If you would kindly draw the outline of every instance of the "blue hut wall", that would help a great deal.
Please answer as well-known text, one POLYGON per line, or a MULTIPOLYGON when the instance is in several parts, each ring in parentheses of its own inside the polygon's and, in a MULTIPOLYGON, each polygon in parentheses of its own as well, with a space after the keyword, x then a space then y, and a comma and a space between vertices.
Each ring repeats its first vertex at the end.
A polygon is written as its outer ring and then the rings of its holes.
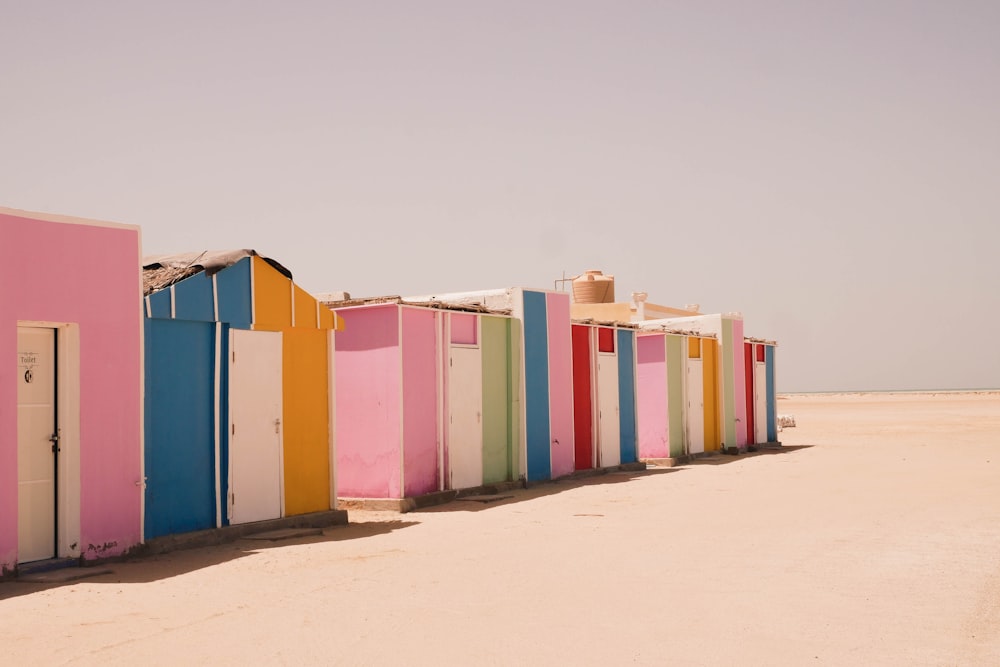
POLYGON ((637 462, 636 386, 635 369, 635 331, 630 329, 617 329, 619 402, 620 438, 620 449, 621 463, 637 462))
POLYGON ((216 285, 218 308, 218 320, 229 324, 232 328, 243 329, 250 329, 253 321, 253 314, 251 280, 251 257, 245 257, 235 264, 213 275, 216 285))
POLYGON ((147 538, 214 527, 216 523, 215 442, 214 402, 215 390, 216 327, 213 323, 176 320, 145 319, 145 445, 144 474, 146 478, 144 534, 147 538))
POLYGON ((526 458, 528 482, 551 479, 549 404, 548 334, 545 293, 525 291, 523 295, 524 314, 523 319, 525 383, 526 458))
POLYGON ((767 438, 768 442, 774 442, 778 441, 777 432, 776 395, 774 364, 774 352, 775 348, 772 344, 765 346, 765 363, 767 406, 767 438))

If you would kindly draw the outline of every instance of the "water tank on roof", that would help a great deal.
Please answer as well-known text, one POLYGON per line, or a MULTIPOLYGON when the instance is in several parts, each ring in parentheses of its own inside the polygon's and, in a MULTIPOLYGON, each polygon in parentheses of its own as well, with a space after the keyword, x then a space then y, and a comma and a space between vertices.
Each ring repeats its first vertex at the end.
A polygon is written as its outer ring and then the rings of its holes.
POLYGON ((588 270, 572 280, 574 302, 579 304, 614 303, 614 276, 604 274, 599 270, 588 270))

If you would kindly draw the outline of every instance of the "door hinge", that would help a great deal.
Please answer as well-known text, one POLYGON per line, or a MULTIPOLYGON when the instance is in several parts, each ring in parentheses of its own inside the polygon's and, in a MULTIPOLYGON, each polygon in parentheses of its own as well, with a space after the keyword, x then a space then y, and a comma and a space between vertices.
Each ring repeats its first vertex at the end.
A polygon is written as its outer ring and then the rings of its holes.
POLYGON ((234 435, 235 435, 235 424, 232 424, 231 427, 231 434, 234 435))

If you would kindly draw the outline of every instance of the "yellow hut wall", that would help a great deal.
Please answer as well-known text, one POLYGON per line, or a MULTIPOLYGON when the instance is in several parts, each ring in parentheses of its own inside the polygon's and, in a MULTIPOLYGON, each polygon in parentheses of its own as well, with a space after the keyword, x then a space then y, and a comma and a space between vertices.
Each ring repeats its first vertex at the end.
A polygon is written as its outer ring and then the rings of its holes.
POLYGON ((719 416, 718 345, 716 339, 702 339, 704 409, 704 430, 705 452, 717 451, 721 448, 719 416))
POLYGON ((292 515, 330 509, 330 435, 328 355, 329 331, 320 329, 291 328, 283 331, 284 481, 286 515, 292 515))
POLYGON ((253 258, 253 276, 254 330, 278 331, 282 333, 283 359, 282 389, 283 397, 283 451, 285 515, 294 515, 331 509, 331 435, 333 428, 330 406, 331 384, 329 369, 329 355, 331 330, 343 327, 343 321, 325 306, 319 306, 314 298, 258 256, 253 258))
POLYGON ((281 331, 292 326, 291 316, 292 310, 291 281, 258 256, 254 256, 252 270, 254 313, 253 330, 281 331))

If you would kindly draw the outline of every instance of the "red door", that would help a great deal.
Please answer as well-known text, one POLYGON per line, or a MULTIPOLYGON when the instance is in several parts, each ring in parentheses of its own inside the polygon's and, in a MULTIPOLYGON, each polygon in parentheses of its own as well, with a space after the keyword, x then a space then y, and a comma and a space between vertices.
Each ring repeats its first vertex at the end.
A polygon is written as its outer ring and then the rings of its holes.
POLYGON ((593 423, 591 349, 591 327, 584 325, 572 325, 573 394, 574 406, 575 470, 593 469, 593 423))

